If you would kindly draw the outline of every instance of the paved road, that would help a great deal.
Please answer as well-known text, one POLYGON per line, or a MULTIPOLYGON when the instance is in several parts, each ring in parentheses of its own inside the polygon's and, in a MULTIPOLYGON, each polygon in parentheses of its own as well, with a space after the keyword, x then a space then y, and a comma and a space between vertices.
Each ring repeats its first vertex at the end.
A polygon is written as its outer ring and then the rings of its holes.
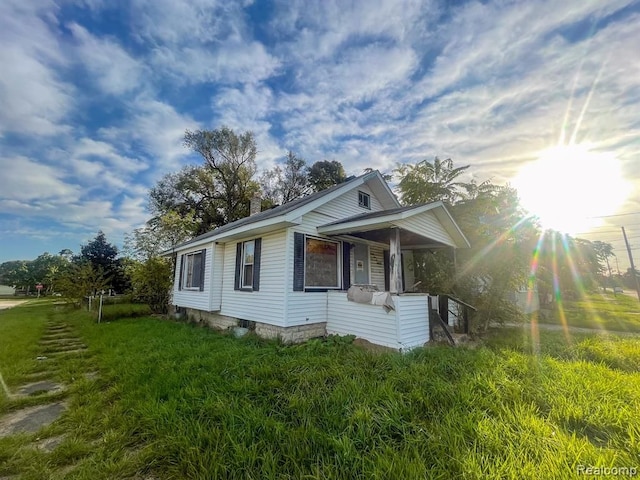
POLYGON ((0 310, 6 309, 19 305, 28 301, 29 300, 12 300, 0 299, 0 310))

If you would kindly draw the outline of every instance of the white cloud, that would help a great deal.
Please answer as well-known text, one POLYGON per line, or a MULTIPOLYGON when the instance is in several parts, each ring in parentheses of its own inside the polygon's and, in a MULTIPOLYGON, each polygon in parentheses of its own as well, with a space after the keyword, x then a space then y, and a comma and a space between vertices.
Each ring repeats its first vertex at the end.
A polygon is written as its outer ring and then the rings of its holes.
POLYGON ((201 128, 199 124, 189 116, 180 113, 171 105, 146 95, 141 95, 132 100, 130 106, 130 117, 121 125, 100 129, 98 135, 120 150, 125 150, 134 148, 143 152, 148 161, 152 180, 159 178, 162 174, 176 170, 182 165, 182 160, 189 154, 182 144, 185 130, 201 128))
POLYGON ((405 44, 422 40, 427 34, 426 27, 440 11, 437 2, 414 0, 359 0, 348 2, 337 0, 310 2, 303 0, 282 0, 278 2, 278 13, 272 22, 272 28, 284 41, 280 47, 286 50, 287 58, 294 59, 298 62, 315 62, 322 59, 330 60, 339 53, 346 43, 362 40, 366 42, 387 40, 395 44, 405 44))
POLYGON ((72 33, 76 41, 76 48, 79 59, 94 77, 95 81, 104 92, 113 95, 118 95, 139 89, 146 73, 145 67, 124 50, 116 41, 94 36, 83 27, 75 23, 70 23, 67 27, 72 33))
POLYGON ((69 127, 63 123, 67 116, 74 106, 73 95, 75 90, 73 86, 61 80, 55 67, 63 67, 68 63, 60 50, 59 42, 55 32, 56 26, 54 21, 57 8, 52 2, 25 3, 9 1, 0 3, 0 65, 4 66, 0 79, 0 137, 8 131, 23 134, 52 135, 68 131, 69 127))
POLYGON ((0 178, 0 198, 5 200, 18 202, 36 200, 45 200, 53 198, 61 198, 68 200, 78 196, 79 187, 67 184, 63 179, 61 172, 55 168, 21 156, 14 157, 0 157, 0 171, 4 172, 0 178))
POLYGON ((157 47, 154 51, 150 60, 155 69, 171 76, 173 81, 178 84, 185 84, 219 82, 227 84, 244 83, 257 83, 271 76, 278 69, 279 61, 267 52, 266 48, 261 43, 253 41, 249 42, 234 39, 220 42, 214 46, 196 44, 184 47, 169 46, 157 47))

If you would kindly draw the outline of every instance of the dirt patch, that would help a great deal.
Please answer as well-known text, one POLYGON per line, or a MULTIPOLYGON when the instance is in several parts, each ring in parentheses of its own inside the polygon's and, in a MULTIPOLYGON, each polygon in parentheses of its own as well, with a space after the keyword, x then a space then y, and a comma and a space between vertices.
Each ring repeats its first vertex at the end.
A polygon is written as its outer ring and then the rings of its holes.
POLYGON ((33 433, 50 424, 57 420, 67 408, 65 402, 57 402, 49 404, 30 407, 12 412, 4 416, 0 421, 0 438, 11 435, 21 433, 33 433))
POLYGON ((353 342, 354 345, 361 347, 368 351, 375 353, 383 353, 396 352, 398 351, 392 348, 374 344, 364 339, 360 338, 356 338, 353 342))

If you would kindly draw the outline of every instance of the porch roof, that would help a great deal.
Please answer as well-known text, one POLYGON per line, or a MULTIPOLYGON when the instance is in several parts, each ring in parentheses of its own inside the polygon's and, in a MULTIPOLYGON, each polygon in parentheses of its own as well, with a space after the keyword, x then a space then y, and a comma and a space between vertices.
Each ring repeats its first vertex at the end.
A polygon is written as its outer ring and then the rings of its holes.
POLYGON ((333 222, 318 227, 318 233, 329 235, 349 235, 383 243, 387 242, 389 238, 388 232, 393 228, 400 228, 402 248, 434 248, 447 246, 457 248, 469 248, 470 244, 442 202, 431 203, 398 208, 362 214, 333 222))

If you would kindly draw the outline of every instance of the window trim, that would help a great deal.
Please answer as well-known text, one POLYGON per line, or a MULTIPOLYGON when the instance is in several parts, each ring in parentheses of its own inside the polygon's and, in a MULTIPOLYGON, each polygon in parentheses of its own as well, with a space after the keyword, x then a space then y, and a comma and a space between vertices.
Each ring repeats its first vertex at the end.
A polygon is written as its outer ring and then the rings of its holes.
POLYGON ((342 290, 342 251, 343 245, 342 241, 340 241, 304 234, 304 250, 303 254, 304 274, 303 288, 305 292, 333 290, 342 290), (336 286, 307 286, 307 239, 317 240, 328 243, 334 243, 337 245, 336 258, 336 262, 337 270, 336 274, 337 284, 336 286))
MULTIPOLYGON (((192 285, 195 277, 193 267, 195 263, 194 261, 195 257, 199 255, 202 259, 202 250, 198 250, 196 251, 189 252, 182 255, 182 264, 181 268, 182 272, 182 290, 193 291, 200 291, 202 286, 198 284, 199 285, 192 285), (189 267, 189 260, 191 260, 191 273, 189 267), (188 284, 189 277, 191 277, 191 285, 188 284)), ((201 275, 199 275, 195 280, 199 283, 201 279, 201 275)), ((201 269, 205 268, 201 260, 201 269)))
POLYGON ((250 240, 244 241, 243 240, 241 250, 240 275, 240 283, 239 287, 241 290, 253 291, 253 280, 255 273, 255 239, 250 240), (245 251, 245 246, 250 243, 254 244, 253 245, 254 250, 253 257, 253 262, 249 263, 244 262, 246 258, 245 251), (251 265, 252 269, 251 282, 249 285, 245 284, 245 266, 249 266, 247 265, 251 265))
POLYGON ((371 210, 371 196, 370 194, 360 190, 358 190, 358 206, 366 209, 371 210), (362 200, 366 199, 366 202, 362 200))

